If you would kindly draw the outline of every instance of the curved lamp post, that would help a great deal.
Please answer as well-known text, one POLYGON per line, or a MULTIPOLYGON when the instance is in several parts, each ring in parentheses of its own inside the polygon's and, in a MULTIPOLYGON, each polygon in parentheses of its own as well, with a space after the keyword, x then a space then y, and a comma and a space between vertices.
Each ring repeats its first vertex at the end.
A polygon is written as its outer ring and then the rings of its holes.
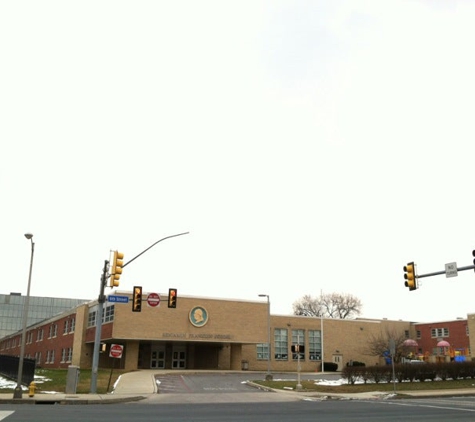
POLYGON ((18 398, 22 398, 22 386, 23 366, 25 350, 26 338, 26 331, 29 305, 30 291, 34 250, 33 234, 29 233, 25 233, 25 237, 31 241, 31 253, 29 274, 27 290, 27 294, 24 306, 23 313, 23 322, 20 353, 18 372, 17 385, 14 390, 14 399, 18 398))

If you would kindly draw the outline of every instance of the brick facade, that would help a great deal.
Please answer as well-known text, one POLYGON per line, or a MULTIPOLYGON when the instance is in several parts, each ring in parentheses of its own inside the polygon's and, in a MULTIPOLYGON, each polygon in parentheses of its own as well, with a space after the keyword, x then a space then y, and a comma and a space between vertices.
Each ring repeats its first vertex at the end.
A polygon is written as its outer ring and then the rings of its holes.
MULTIPOLYGON (((143 301, 142 312, 132 312, 130 303, 105 303, 101 340, 106 346, 106 353, 100 354, 99 367, 111 367, 113 359, 109 357, 110 344, 116 343, 124 345, 124 355, 115 365, 129 370, 151 368, 240 370, 244 369, 265 371, 270 363, 271 371, 297 371, 298 354, 291 351, 291 346, 299 343, 306 349, 300 355, 300 367, 303 372, 320 371, 322 361, 338 363, 340 369, 351 361, 363 362, 367 365, 384 364, 384 358, 368 354, 368 342, 384 333, 395 332, 418 341, 420 352, 432 354, 437 340, 431 337, 431 329, 448 329, 450 334, 448 340, 456 348, 470 349, 469 325, 475 325, 475 318, 428 324, 414 323, 403 321, 356 319, 352 320, 330 319, 288 315, 270 315, 269 321, 267 303, 262 301, 245 301, 192 297, 178 297, 177 309, 167 308, 166 295, 162 295, 162 302, 159 307, 150 307, 143 301), (268 320, 270 324, 271 342, 271 361, 267 360, 268 320), (323 354, 320 346, 323 338, 323 354)), ((95 300, 37 324, 28 327, 25 357, 39 358, 39 367, 61 368, 74 364, 85 369, 91 367, 96 329, 94 315, 98 306, 95 300)), ((0 354, 20 355, 20 332, 0 339, 0 354)), ((124 296, 131 296, 131 292, 119 292, 124 296)))

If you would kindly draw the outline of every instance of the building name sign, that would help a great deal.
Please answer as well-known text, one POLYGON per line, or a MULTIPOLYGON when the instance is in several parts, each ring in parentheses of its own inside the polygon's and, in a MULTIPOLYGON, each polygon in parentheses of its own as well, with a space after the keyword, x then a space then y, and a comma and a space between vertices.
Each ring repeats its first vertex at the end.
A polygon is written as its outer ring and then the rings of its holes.
POLYGON ((164 338, 170 338, 193 339, 211 339, 226 340, 230 340, 232 339, 232 335, 228 334, 202 334, 182 333, 163 333, 162 336, 164 338))

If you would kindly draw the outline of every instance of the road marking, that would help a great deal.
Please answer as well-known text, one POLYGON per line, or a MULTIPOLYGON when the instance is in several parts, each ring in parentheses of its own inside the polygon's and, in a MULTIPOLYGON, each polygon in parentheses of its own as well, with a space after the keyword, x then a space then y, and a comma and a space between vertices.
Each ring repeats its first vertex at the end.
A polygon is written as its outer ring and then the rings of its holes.
POLYGON ((15 412, 13 411, 0 411, 0 421, 6 418, 15 412))

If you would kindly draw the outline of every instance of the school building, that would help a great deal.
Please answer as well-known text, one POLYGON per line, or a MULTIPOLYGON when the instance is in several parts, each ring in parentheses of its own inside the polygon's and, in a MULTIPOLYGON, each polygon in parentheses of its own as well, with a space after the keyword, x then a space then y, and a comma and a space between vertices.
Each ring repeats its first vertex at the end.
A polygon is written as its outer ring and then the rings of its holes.
MULTIPOLYGON (((141 312, 132 312, 132 291, 119 291, 112 294, 123 298, 120 303, 107 301, 103 305, 99 367, 108 368, 113 365, 127 370, 142 369, 196 369, 221 370, 296 371, 298 361, 302 372, 320 371, 322 362, 335 362, 340 370, 349 362, 360 361, 367 365, 384 364, 384 357, 368 356, 368 342, 384 333, 399 332, 416 341, 415 354, 421 357, 450 353, 450 347, 442 349, 436 345, 444 339, 469 357, 471 348, 470 325, 475 333, 475 316, 469 315, 467 319, 426 324, 400 320, 334 319, 287 315, 270 315, 267 301, 252 301, 183 296, 178 297, 176 308, 168 308, 168 294, 160 294, 160 305, 150 307, 147 302, 148 294, 144 292, 141 312), (110 356, 110 348, 114 343, 124 347, 120 360, 110 356)), ((36 359, 37 367, 54 368, 67 368, 70 364, 85 369, 92 368, 93 353, 99 303, 95 300, 74 307, 28 326, 26 334, 25 357, 36 359)), ((0 354, 20 356, 21 330, 0 339, 0 354)))

